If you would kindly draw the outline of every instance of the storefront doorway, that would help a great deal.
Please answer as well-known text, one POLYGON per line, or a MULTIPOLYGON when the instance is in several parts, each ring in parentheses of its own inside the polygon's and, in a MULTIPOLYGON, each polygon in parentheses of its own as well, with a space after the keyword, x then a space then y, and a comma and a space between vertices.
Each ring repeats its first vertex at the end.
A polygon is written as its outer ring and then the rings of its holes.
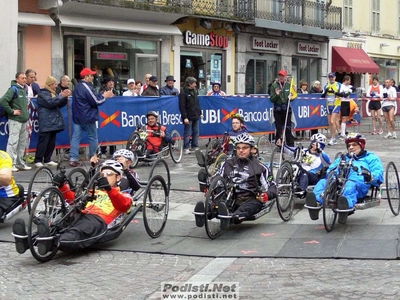
MULTIPOLYGON (((255 57, 255 54, 247 54, 246 57, 247 64, 246 64, 245 87, 245 95, 256 94, 269 94, 269 88, 275 80, 278 70, 277 71, 278 57, 275 55, 267 55, 261 58, 255 57)), ((256 55, 259 56, 259 54, 256 55)))

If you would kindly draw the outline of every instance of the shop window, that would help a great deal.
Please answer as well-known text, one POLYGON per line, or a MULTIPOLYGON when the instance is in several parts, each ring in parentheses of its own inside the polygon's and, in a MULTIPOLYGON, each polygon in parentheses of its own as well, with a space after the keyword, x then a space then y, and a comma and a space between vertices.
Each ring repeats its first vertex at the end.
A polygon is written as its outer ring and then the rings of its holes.
POLYGON ((245 94, 249 95, 252 94, 270 94, 269 88, 275 80, 277 72, 277 61, 273 60, 269 60, 249 59, 246 66, 245 85, 245 94))
POLYGON ((306 58, 292 57, 292 74, 294 77, 297 85, 299 81, 303 80, 308 82, 309 86, 310 88, 312 83, 312 82, 316 80, 320 77, 319 70, 320 59, 318 58, 306 58))

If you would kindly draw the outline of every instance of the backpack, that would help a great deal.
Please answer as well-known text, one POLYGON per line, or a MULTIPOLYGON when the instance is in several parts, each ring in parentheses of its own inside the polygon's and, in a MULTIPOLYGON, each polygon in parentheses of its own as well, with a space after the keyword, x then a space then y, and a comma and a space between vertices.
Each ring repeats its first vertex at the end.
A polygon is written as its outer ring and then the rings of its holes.
MULTIPOLYGON (((6 113, 4 109, 1 105, 0 103, 0 118, 4 116, 7 118, 7 117, 6 113)), ((18 88, 15 86, 10 87, 14 89, 14 94, 12 99, 14 99, 18 97, 18 88)))

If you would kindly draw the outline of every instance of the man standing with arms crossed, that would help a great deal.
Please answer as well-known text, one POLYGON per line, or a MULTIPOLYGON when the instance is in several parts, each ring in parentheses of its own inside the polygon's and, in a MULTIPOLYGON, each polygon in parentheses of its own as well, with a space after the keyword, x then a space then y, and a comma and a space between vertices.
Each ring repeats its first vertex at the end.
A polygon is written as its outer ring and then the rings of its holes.
POLYGON ((32 168, 25 164, 23 160, 25 148, 26 148, 28 139, 27 130, 27 122, 29 118, 28 109, 28 100, 25 86, 26 84, 26 76, 24 72, 18 72, 15 77, 15 80, 11 81, 11 86, 0 100, 0 103, 8 117, 9 137, 6 152, 11 156, 13 164, 12 167, 12 171, 16 172, 19 170, 29 170, 32 168))
POLYGON ((88 68, 84 68, 80 73, 82 79, 76 87, 73 93, 72 111, 73 119, 73 132, 71 141, 70 160, 70 166, 74 167, 79 166, 79 146, 83 131, 85 131, 87 135, 89 143, 89 154, 91 158, 95 154, 98 144, 98 138, 96 124, 99 118, 98 106, 102 105, 105 101, 105 100, 114 96, 112 90, 106 91, 102 94, 96 94, 93 88, 92 84, 95 72, 88 68))

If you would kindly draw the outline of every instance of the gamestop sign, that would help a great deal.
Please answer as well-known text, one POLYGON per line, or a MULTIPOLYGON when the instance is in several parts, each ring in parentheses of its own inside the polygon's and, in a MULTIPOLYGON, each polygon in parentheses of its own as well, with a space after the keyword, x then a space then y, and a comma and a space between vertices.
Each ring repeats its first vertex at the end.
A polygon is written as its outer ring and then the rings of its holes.
POLYGON ((228 37, 226 36, 221 36, 217 34, 212 32, 209 34, 202 34, 192 33, 191 31, 187 30, 184 37, 184 42, 186 45, 201 46, 215 47, 226 48, 228 47, 228 37))

